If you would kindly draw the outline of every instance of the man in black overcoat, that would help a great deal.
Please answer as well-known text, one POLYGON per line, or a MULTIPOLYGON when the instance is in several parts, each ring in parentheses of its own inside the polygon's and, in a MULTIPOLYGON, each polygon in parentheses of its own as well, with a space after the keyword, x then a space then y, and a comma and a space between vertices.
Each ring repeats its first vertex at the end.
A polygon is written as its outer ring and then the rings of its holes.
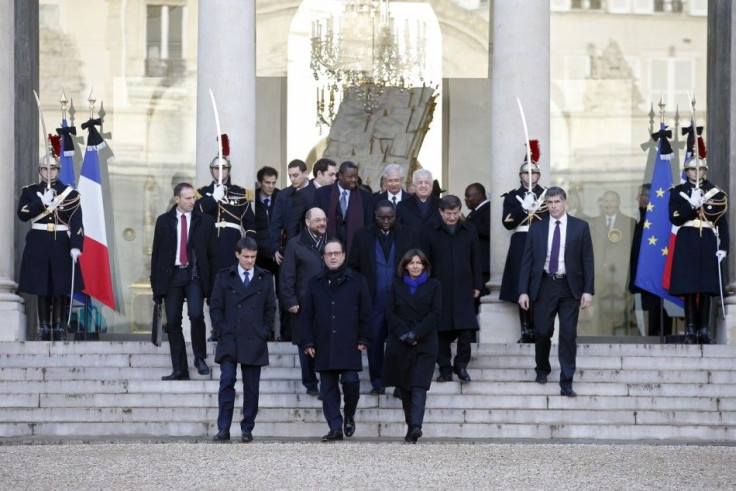
POLYGON ((276 201, 280 191, 276 186, 278 175, 278 171, 272 167, 265 166, 258 170, 256 177, 259 184, 253 206, 254 210, 255 236, 258 246, 257 265, 261 268, 265 269, 277 277, 278 267, 271 252, 271 221, 276 201))
POLYGON ((313 207, 315 193, 319 188, 332 185, 336 179, 336 163, 330 159, 324 158, 320 158, 314 164, 312 170, 313 177, 306 186, 297 190, 293 198, 289 229, 301 232, 304 228, 306 212, 313 207))
POLYGON ((390 202, 395 209, 400 203, 411 198, 411 195, 402 187, 404 183, 404 169, 398 164, 393 163, 385 166, 381 176, 381 181, 385 187, 385 190, 375 193, 374 198, 374 202, 376 206, 382 201, 386 200, 390 202))
MULTIPOLYGON (((280 279, 281 302, 290 317, 289 321, 292 326, 292 343, 299 346, 302 337, 300 331, 300 317, 309 282, 313 278, 324 269, 324 261, 323 254, 326 237, 327 220, 323 211, 316 207, 307 211, 305 219, 305 227, 298 237, 292 238, 287 244, 281 268, 280 279)), ((306 355, 302 350, 298 348, 302 382, 308 395, 319 396, 317 377, 314 364, 314 358, 306 355)))
POLYGON ((209 296, 215 275, 213 267, 216 262, 216 231, 214 219, 209 215, 198 212, 195 208, 195 190, 189 183, 179 183, 174 189, 175 207, 158 217, 155 225, 151 259, 151 273, 150 280, 155 300, 163 299, 167 318, 168 333, 173 370, 170 375, 163 376, 161 380, 189 380, 189 375, 185 343, 182 331, 182 310, 185 297, 187 302, 187 311, 191 324, 191 334, 194 363, 201 376, 211 373, 205 361, 206 355, 205 324, 203 310, 204 299, 209 296))
POLYGON ((425 169, 417 169, 412 176, 412 180, 415 190, 415 194, 397 204, 397 223, 403 226, 412 228, 419 234, 428 227, 433 225, 440 220, 439 213, 439 206, 440 198, 433 193, 433 180, 431 172, 425 169))
POLYGON ((371 194, 358 186, 358 169, 356 164, 346 160, 340 164, 337 176, 337 182, 330 186, 321 187, 316 191, 313 205, 322 209, 326 214, 328 221, 327 234, 333 237, 339 238, 346 246, 346 253, 349 254, 352 246, 354 236, 357 231, 372 222, 373 203, 371 194))
POLYGON ((559 316, 559 359, 561 370, 560 379, 561 395, 569 397, 577 396, 572 387, 576 363, 576 341, 579 310, 590 306, 594 292, 594 258, 592 241, 588 223, 566 213, 566 195, 563 189, 554 186, 547 189, 545 201, 549 212, 549 219, 534 222, 530 227, 522 258, 519 288, 520 293, 519 304, 523 309, 528 309, 533 303, 535 311, 535 335, 536 383, 545 384, 551 371, 549 360, 555 317, 559 316))
POLYGON ((398 264, 409 249, 419 247, 418 235, 411 229, 395 225, 395 209, 390 201, 384 200, 378 203, 374 213, 375 223, 363 228, 356 233, 353 248, 349 254, 348 266, 363 275, 367 281, 372 300, 372 340, 368 350, 369 373, 372 387, 371 394, 383 394, 385 390, 381 378, 385 343, 388 333, 386 318, 386 308, 389 288, 396 276, 398 264))
POLYGON ((457 196, 449 195, 440 200, 439 211, 441 219, 425 232, 420 241, 432 267, 431 276, 442 283, 442 314, 438 329, 439 349, 437 362, 440 372, 437 382, 451 381, 453 370, 462 382, 470 382, 470 377, 466 369, 471 357, 471 345, 475 333, 479 328, 475 310, 474 300, 479 297, 482 287, 482 265, 479 241, 477 231, 471 223, 459 220, 461 203, 457 196), (457 353, 452 362, 451 343, 457 338, 457 353))
POLYGON ((370 340, 371 299, 365 277, 346 267, 345 251, 339 239, 328 239, 324 249, 324 256, 327 269, 310 280, 302 311, 301 324, 302 348, 306 354, 315 358, 315 368, 320 374, 324 414, 329 426, 329 431, 322 439, 323 443, 342 440, 344 435, 348 437, 353 435, 356 427, 354 418, 360 394, 360 383, 358 372, 362 371, 362 351, 367 350, 370 340), (344 403, 344 418, 340 411, 340 394, 339 383, 343 385, 344 403))
POLYGON ((220 364, 221 372, 218 398, 219 408, 217 422, 218 431, 213 440, 222 442, 229 440, 235 401, 235 386, 238 364, 240 364, 243 387, 243 419, 241 423, 241 442, 250 443, 258 407, 261 367, 269 364, 267 340, 273 328, 276 308, 272 273, 255 266, 258 246, 253 238, 243 238, 237 243, 235 253, 238 264, 219 272, 216 277, 211 297, 210 312, 213 328, 217 333, 218 340, 214 361, 220 364))

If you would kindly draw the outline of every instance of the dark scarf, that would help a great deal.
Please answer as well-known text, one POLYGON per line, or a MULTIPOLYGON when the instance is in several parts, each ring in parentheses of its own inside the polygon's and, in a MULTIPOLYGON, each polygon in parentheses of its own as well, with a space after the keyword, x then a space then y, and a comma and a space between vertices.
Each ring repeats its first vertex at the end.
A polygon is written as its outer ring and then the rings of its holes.
POLYGON ((334 291, 338 285, 339 281, 345 273, 347 266, 345 262, 335 270, 327 269, 327 277, 329 281, 330 288, 334 291))
POLYGON ((428 275, 426 271, 423 271, 417 279, 412 279, 407 272, 403 277, 403 282, 409 286, 411 294, 415 294, 417 288, 423 284, 428 280, 428 275))
MULTIPOLYGON (((360 191, 360 187, 350 191, 350 195, 348 204, 347 217, 342 217, 346 224, 347 231, 346 240, 346 254, 349 253, 354 233, 365 225, 363 222, 363 200, 360 191)), ((327 213, 328 223, 328 227, 327 231, 328 235, 338 238, 340 229, 338 221, 339 197, 340 193, 337 182, 332 186, 327 213)))

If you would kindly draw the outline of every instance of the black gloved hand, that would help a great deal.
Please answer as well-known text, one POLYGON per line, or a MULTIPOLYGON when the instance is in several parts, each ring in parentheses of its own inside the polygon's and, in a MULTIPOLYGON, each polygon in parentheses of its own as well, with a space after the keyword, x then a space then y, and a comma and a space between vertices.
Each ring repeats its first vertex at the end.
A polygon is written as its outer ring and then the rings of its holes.
POLYGON ((399 340, 403 342, 403 343, 411 346, 412 345, 416 344, 417 340, 416 334, 412 331, 410 331, 406 333, 399 337, 399 340))

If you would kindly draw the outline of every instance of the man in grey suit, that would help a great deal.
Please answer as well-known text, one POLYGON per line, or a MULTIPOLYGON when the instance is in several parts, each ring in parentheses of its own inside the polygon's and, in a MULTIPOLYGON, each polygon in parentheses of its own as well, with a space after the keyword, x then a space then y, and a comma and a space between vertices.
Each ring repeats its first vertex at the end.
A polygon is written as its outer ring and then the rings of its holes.
POLYGON ((561 369, 560 380, 561 396, 576 397, 572 385, 575 368, 577 325, 579 309, 585 309, 591 305, 594 288, 594 261, 591 235, 587 222, 566 214, 566 192, 561 188, 554 186, 547 189, 546 200, 549 212, 549 219, 534 222, 530 227, 522 259, 519 287, 519 305, 526 310, 533 304, 536 320, 536 338, 535 351, 537 383, 545 384, 551 370, 549 359, 555 316, 559 316, 560 335, 558 353, 561 369))

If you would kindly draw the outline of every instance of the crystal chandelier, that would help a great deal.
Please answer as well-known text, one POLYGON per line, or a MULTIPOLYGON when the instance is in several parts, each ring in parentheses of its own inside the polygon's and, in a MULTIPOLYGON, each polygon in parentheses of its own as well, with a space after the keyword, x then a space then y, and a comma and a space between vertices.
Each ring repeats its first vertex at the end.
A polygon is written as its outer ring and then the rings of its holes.
POLYGON ((420 21, 412 22, 405 20, 402 30, 397 28, 389 7, 389 0, 348 0, 340 16, 312 22, 311 43, 311 67, 317 86, 316 93, 317 125, 321 130, 323 125, 330 126, 333 122, 342 99, 349 92, 360 100, 366 112, 371 113, 375 110, 385 87, 405 88, 426 85, 424 74, 426 55, 426 24, 420 21))

